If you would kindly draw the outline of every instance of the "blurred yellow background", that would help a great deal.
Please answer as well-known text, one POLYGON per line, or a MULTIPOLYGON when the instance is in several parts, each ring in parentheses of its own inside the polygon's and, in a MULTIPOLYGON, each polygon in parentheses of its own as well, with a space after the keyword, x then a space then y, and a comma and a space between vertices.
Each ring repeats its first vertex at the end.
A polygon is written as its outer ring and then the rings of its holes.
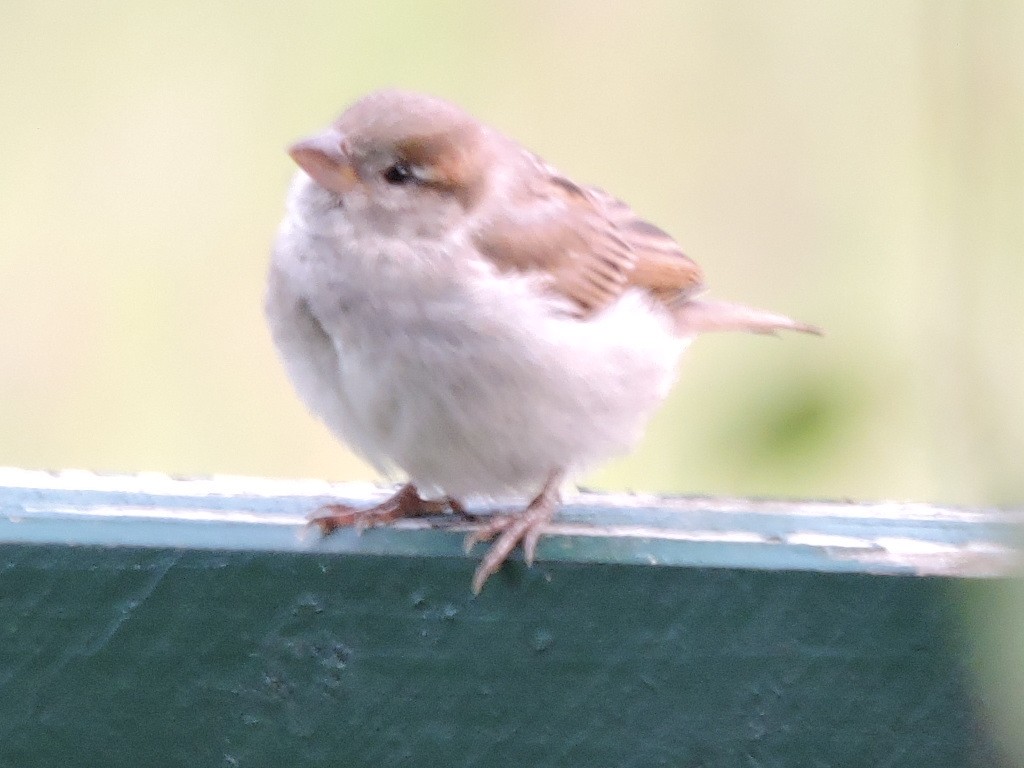
POLYGON ((0 463, 27 467, 309 476, 341 480, 374 476, 304 412, 276 360, 261 313, 264 272, 292 166, 283 149, 370 89, 393 84, 448 97, 517 138, 576 179, 606 187, 671 233, 705 269, 714 295, 779 310, 827 328, 826 338, 715 336, 700 340, 684 363, 680 383, 637 453, 589 477, 588 486, 680 492, 917 500, 970 505, 1011 505, 1024 501, 1024 265, 1024 4, 964 2, 812 3, 381 2, 7 2, 0 6, 0 147, 0 463))
MULTIPOLYGON (((362 479, 373 475, 304 412, 277 362, 261 314, 264 271, 292 167, 283 149, 372 88, 393 84, 445 96, 516 137, 577 180, 604 186, 671 233, 704 267, 715 295, 771 308, 827 328, 826 338, 715 336, 699 341, 685 363, 680 383, 637 453, 589 477, 592 486, 678 492, 915 500, 968 505, 1021 505, 1024 490, 1024 4, 1012 2, 657 2, 529 1, 523 2, 175 2, 5 0, 0 9, 0 465, 362 479)), ((992 635, 982 674, 996 684, 1008 733, 1020 733, 1020 601, 1005 604, 1009 632, 992 635)))

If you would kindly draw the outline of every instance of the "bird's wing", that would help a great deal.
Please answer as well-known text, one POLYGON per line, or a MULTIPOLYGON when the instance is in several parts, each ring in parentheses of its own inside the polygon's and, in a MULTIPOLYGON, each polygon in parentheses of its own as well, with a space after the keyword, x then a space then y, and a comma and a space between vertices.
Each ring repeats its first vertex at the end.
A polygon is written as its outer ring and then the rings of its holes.
POLYGON ((682 252, 670 235, 638 217, 626 204, 596 188, 579 186, 537 160, 541 171, 531 185, 525 185, 480 216, 472 234, 476 247, 502 271, 538 272, 547 275, 551 288, 574 302, 583 318, 613 303, 630 285, 647 289, 655 297, 668 303, 691 294, 701 286, 702 275, 699 267, 682 252))

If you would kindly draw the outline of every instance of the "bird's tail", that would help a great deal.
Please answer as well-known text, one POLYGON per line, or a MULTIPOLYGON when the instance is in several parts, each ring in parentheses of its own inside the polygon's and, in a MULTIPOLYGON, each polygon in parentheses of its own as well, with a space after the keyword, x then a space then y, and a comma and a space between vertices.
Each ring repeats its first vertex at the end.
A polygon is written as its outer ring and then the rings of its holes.
POLYGON ((695 336, 703 333, 717 331, 741 331, 773 335, 780 330, 791 330, 818 335, 822 335, 823 331, 815 326, 796 321, 783 315, 729 302, 694 298, 690 298, 673 309, 677 332, 682 336, 695 336))

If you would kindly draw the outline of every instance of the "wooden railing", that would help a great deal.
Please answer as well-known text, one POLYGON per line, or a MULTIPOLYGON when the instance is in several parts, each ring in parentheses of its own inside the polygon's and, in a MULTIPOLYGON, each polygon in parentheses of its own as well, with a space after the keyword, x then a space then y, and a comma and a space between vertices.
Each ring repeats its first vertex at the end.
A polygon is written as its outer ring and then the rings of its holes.
POLYGON ((586 494, 568 500, 540 545, 533 569, 512 561, 473 599, 469 581, 480 553, 464 554, 461 540, 471 524, 444 518, 411 520, 361 534, 346 529, 324 538, 304 520, 323 501, 371 502, 386 492, 369 486, 231 478, 177 480, 154 474, 113 477, 0 469, 0 765, 376 765, 968 766, 1005 764, 987 727, 988 700, 970 673, 978 628, 962 609, 1021 573, 1021 512, 960 510, 919 504, 797 502, 586 494))

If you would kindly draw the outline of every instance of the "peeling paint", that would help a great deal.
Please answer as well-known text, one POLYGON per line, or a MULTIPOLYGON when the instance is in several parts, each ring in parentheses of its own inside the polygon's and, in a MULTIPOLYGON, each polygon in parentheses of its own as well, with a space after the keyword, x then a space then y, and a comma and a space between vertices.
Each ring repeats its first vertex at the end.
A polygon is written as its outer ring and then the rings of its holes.
POLYGON ((789 544, 799 546, 808 546, 828 549, 832 548, 853 549, 878 549, 879 543, 870 539, 822 533, 801 532, 787 536, 784 541, 789 544))
MULTIPOLYGON (((1024 574, 1018 542, 1024 539, 1024 513, 1018 510, 958 510, 903 503, 867 504, 734 499, 663 498, 647 495, 582 494, 572 496, 540 542, 539 559, 677 566, 732 567, 974 577, 1024 574)), ((265 551, 397 554, 407 556, 464 556, 460 539, 477 525, 450 515, 402 520, 361 534, 347 529, 325 538, 307 525, 307 515, 326 498, 363 503, 381 499, 389 491, 366 483, 331 484, 324 481, 226 477, 180 480, 158 473, 110 477, 76 469, 53 473, 0 467, 0 542, 55 545, 67 544, 265 551)))

